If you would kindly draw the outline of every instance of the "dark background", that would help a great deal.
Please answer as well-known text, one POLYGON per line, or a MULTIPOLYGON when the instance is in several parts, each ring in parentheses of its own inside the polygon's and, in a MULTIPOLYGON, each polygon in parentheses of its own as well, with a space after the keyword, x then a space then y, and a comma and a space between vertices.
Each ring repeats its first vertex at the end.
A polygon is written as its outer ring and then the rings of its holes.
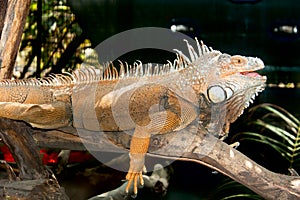
MULTIPOLYGON (((75 14, 78 22, 83 31, 92 42, 93 47, 97 45, 109 37, 126 30, 141 27, 151 27, 176 28, 181 32, 193 37, 203 40, 207 45, 223 52, 260 57, 264 62, 266 67, 262 74, 268 75, 268 84, 275 84, 275 88, 267 88, 265 92, 259 96, 257 102, 266 102, 275 103, 297 114, 299 111, 298 105, 299 89, 296 88, 300 78, 299 70, 300 62, 299 50, 300 48, 299 32, 300 14, 300 7, 297 1, 288 0, 284 1, 278 0, 183 0, 117 0, 113 1, 107 0, 67 0, 68 3, 75 14), (290 83, 294 83, 294 88, 285 88, 290 83), (284 83, 284 88, 277 88, 279 83, 284 83)), ((155 57, 165 60, 165 56, 156 49, 157 55, 151 51, 144 54, 139 52, 133 52, 130 56, 136 55, 130 60, 132 61, 146 57, 155 57)))
POLYGON ((197 37, 215 49, 233 54, 237 53, 241 54, 258 55, 264 60, 267 65, 296 66, 300 64, 300 59, 297 51, 300 45, 299 38, 299 24, 300 20, 299 7, 296 1, 288 0, 284 1, 276 0, 189 0, 182 1, 178 0, 117 0, 113 1, 107 0, 68 0, 69 3, 82 29, 87 32, 90 39, 96 45, 111 36, 122 31, 139 27, 149 27, 147 26, 170 28, 176 26, 182 25, 187 28, 183 32, 192 37, 197 37))
MULTIPOLYGON (((260 57, 264 62, 266 67, 261 73, 268 76, 268 85, 263 93, 256 98, 254 105, 265 102, 277 104, 299 117, 299 99, 300 59, 299 52, 300 42, 299 38, 300 4, 296 1, 286 0, 183 0, 97 0, 67 0, 82 30, 91 41, 94 47, 109 37, 126 30, 141 27, 155 27, 172 28, 193 37, 203 40, 207 45, 223 52, 260 57)), ((219 174, 214 174, 210 169, 191 163, 175 162, 172 166, 175 172, 171 182, 170 190, 164 199, 213 199, 216 192, 215 187, 221 183, 224 177, 219 174)), ((262 146, 256 146, 254 154, 253 146, 245 144, 240 150, 270 170, 283 173, 282 166, 272 150, 262 146)), ((147 62, 147 56, 156 57, 163 60, 168 56, 157 50, 151 50, 144 52, 133 52, 127 55, 127 59, 135 60, 144 58, 147 62)), ((233 124, 232 131, 237 132, 244 129, 243 121, 247 116, 247 110, 243 117, 233 124)), ((137 199, 155 198, 142 193, 137 199)))

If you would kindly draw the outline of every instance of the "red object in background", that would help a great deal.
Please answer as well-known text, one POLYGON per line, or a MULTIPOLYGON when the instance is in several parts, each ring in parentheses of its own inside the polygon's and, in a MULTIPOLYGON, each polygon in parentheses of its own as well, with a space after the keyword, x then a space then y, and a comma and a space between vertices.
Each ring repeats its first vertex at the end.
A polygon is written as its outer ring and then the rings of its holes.
POLYGON ((93 158, 94 157, 90 154, 84 151, 71 151, 69 159, 69 161, 67 162, 72 163, 79 163, 87 161, 93 158))
POLYGON ((42 160, 44 165, 50 165, 57 164, 58 162, 58 154, 57 152, 47 153, 47 151, 45 150, 40 150, 40 154, 44 155, 42 156, 42 160))
POLYGON ((3 159, 7 162, 11 162, 9 163, 15 162, 14 159, 7 146, 3 145, 0 147, 0 149, 3 154, 4 159, 3 157, 3 159))
MULTIPOLYGON (((79 163, 87 161, 93 158, 89 153, 82 151, 71 151, 69 159, 69 163, 79 163)), ((47 150, 40 150, 40 154, 42 155, 42 161, 44 165, 54 165, 58 163, 58 152, 47 152, 47 150)), ((0 150, 3 154, 3 158, 6 162, 10 163, 14 163, 15 161, 7 146, 6 145, 2 145, 0 148, 0 150)))

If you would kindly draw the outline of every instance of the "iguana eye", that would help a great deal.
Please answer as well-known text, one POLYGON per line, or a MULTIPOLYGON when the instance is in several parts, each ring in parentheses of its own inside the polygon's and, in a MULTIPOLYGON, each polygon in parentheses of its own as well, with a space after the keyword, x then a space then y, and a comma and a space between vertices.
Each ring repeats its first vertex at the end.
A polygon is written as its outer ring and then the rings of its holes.
POLYGON ((246 59, 240 56, 232 56, 230 59, 231 63, 236 66, 244 66, 245 65, 247 61, 245 60, 246 59))

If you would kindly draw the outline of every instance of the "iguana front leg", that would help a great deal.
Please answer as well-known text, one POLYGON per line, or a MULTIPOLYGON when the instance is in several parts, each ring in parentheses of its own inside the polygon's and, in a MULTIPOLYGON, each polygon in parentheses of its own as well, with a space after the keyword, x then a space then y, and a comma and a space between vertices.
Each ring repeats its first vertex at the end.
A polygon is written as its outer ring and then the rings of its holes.
MULTIPOLYGON (((142 175, 145 159, 145 154, 147 153, 151 135, 156 134, 162 134, 186 127, 189 124, 196 119, 198 112, 195 104, 183 98, 167 87, 159 84, 149 84, 135 89, 130 95, 130 99, 125 95, 119 97, 115 104, 124 105, 124 103, 128 103, 129 111, 131 120, 135 123, 135 129, 130 146, 130 165, 128 173, 126 177, 128 181, 126 192, 128 192, 131 185, 133 184, 133 188, 135 195, 137 192, 137 184, 139 179, 141 184, 143 184, 142 175)), ((124 93, 126 95, 127 89, 124 93)))
POLYGON ((130 167, 126 179, 128 182, 126 189, 127 194, 133 181, 133 186, 134 194, 137 194, 137 184, 139 179, 141 185, 143 185, 142 171, 143 171, 145 160, 145 154, 147 153, 151 134, 161 134, 166 133, 180 126, 181 121, 179 117, 174 113, 170 111, 164 111, 156 113, 150 115, 151 121, 147 126, 136 126, 131 142, 130 147, 130 167))
POLYGON ((129 153, 130 159, 130 166, 128 172, 126 176, 126 180, 128 180, 128 181, 126 189, 127 194, 132 183, 133 182, 134 193, 137 194, 137 186, 138 178, 142 186, 144 183, 142 176, 142 172, 144 168, 145 156, 149 146, 151 133, 146 129, 143 130, 143 128, 139 126, 137 126, 133 135, 130 146, 130 155, 129 153))

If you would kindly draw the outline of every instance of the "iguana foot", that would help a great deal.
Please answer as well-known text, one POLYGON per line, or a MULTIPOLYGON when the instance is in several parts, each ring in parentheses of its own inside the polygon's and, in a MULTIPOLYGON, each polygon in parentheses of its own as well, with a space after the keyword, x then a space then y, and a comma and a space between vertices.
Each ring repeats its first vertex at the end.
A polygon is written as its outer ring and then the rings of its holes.
POLYGON ((128 172, 126 176, 126 180, 128 180, 128 182, 125 190, 127 194, 128 193, 131 186, 133 183, 133 190, 134 194, 137 194, 138 188, 138 183, 142 186, 144 185, 144 181, 142 175, 143 171, 145 171, 144 161, 145 157, 145 154, 130 154, 130 167, 128 172))
POLYGON ((137 194, 138 188, 138 181, 142 187, 144 185, 144 181, 142 176, 142 172, 128 172, 128 174, 126 176, 126 180, 128 180, 128 182, 126 188, 126 193, 128 193, 130 188, 133 182, 133 190, 134 194, 137 194))

